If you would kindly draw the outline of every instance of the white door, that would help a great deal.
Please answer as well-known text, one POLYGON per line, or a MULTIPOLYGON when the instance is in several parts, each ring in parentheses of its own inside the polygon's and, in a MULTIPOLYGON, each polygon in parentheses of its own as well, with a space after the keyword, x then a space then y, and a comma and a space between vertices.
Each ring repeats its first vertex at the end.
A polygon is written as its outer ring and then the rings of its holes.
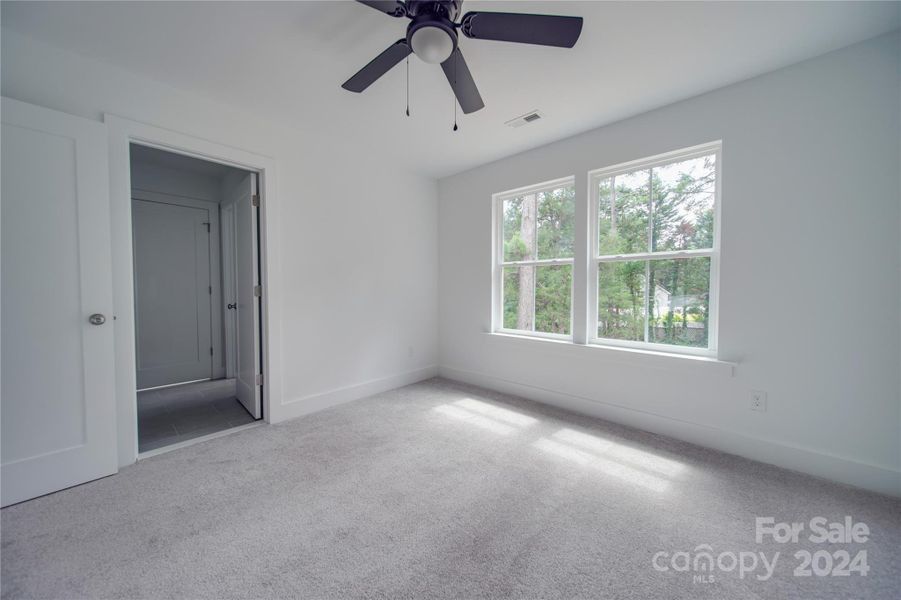
POLYGON ((134 256, 137 387, 141 389, 212 378, 213 365, 211 306, 210 227, 211 219, 207 209, 134 199, 132 203, 134 256))
POLYGON ((107 135, 103 124, 4 98, 2 102, 2 182, 0 211, 2 256, 0 327, 2 331, 0 401, 2 437, 0 444, 0 495, 5 506, 117 472, 116 411, 114 396, 114 346, 107 135))
POLYGON ((249 174, 234 188, 226 202, 234 205, 236 264, 237 313, 236 342, 236 389, 239 400, 256 419, 261 418, 261 382, 257 379, 260 372, 260 331, 259 327, 260 297, 255 294, 255 289, 259 289, 258 237, 258 208, 253 206, 253 199, 256 193, 256 174, 249 174))

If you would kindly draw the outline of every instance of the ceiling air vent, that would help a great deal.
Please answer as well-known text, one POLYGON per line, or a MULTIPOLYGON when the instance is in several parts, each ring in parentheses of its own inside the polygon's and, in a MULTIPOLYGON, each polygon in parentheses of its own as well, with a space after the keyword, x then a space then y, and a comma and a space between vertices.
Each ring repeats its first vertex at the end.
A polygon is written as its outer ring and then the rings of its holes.
POLYGON ((534 110, 506 122, 505 125, 516 128, 536 121, 544 118, 544 114, 536 110, 534 110))

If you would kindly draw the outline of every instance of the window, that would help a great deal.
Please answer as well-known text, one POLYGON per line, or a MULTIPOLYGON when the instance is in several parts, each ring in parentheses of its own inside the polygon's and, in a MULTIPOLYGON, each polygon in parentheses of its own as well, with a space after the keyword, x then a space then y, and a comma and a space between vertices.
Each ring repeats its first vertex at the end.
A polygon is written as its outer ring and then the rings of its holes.
POLYGON ((570 337, 572 333, 572 295, 575 218, 575 193, 573 180, 569 178, 509 192, 495 196, 496 223, 495 306, 495 329, 551 337, 570 337))
POLYGON ((719 143, 663 156, 599 170, 589 174, 593 218, 591 238, 593 242, 589 313, 589 340, 596 343, 656 348, 689 353, 709 353, 715 349, 716 270, 718 259, 718 187, 719 143))
POLYGON ((569 339, 584 343, 641 348, 688 354, 715 355, 716 339, 719 245, 719 175, 722 148, 718 142, 588 172, 588 210, 577 211, 574 178, 567 178, 494 195, 494 266, 493 331, 569 339), (574 303, 579 316, 573 317, 574 303))

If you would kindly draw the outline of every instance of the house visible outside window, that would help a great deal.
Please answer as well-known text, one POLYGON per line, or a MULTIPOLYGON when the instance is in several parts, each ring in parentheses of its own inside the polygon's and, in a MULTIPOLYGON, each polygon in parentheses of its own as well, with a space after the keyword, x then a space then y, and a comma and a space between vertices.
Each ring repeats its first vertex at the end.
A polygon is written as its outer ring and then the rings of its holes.
POLYGON ((578 338, 588 343, 713 356, 716 350, 720 220, 719 213, 721 146, 718 142, 588 172, 588 218, 577 213, 573 179, 562 180, 495 195, 496 243, 494 331, 532 335, 578 338), (585 231, 588 242, 587 274, 574 273, 575 231, 585 231), (573 289, 581 291, 587 309, 585 318, 572 320, 573 289), (585 327, 573 337, 573 328, 585 327))
POLYGON ((572 332, 572 290, 575 219, 575 194, 572 177, 500 195, 495 198, 498 224, 496 256, 500 259, 496 269, 495 283, 500 311, 497 329, 554 337, 570 337, 572 332))

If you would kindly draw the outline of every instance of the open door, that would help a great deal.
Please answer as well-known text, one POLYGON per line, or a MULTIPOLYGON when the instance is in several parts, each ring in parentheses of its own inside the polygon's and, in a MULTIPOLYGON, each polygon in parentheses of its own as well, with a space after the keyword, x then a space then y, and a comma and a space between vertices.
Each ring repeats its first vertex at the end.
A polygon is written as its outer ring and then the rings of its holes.
POLYGON ((257 174, 249 173, 232 190, 230 196, 226 201, 234 205, 235 245, 236 252, 235 265, 237 304, 235 345, 236 353, 236 391, 238 399, 256 420, 262 417, 261 402, 262 383, 260 345, 260 313, 262 289, 260 283, 259 242, 259 198, 257 190, 257 174))
POLYGON ((0 395, 0 421, 2 425, 2 460, 0 488, 5 506, 117 472, 117 459, 111 245, 107 136, 105 126, 93 121, 4 98, 2 102, 2 236, 2 321, 2 391, 0 395))

